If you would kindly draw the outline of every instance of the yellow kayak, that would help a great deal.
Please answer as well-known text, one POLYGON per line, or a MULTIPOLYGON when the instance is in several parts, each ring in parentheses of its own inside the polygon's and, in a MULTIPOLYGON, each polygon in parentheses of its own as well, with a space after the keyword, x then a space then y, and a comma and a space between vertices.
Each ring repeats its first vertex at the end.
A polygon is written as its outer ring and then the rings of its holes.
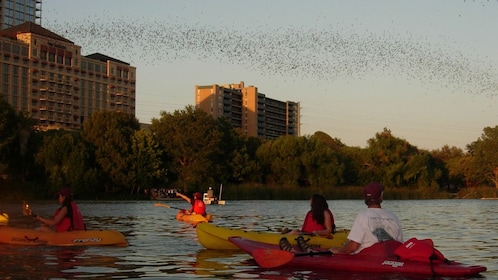
POLYGON ((0 225, 7 225, 9 221, 9 217, 8 214, 4 213, 0 214, 0 225))
POLYGON ((59 232, 45 232, 33 229, 18 228, 10 227, 0 227, 0 243, 19 245, 39 245, 62 246, 128 246, 128 243, 123 234, 117 231, 109 230, 88 230, 59 232))
MULTIPOLYGON (((208 249, 231 250, 241 250, 236 245, 229 241, 229 237, 237 236, 256 241, 278 245, 281 238, 286 237, 292 245, 296 245, 297 243, 295 239, 299 235, 284 234, 273 232, 248 231, 237 229, 232 229, 211 224, 205 223, 201 223, 196 226, 196 231, 198 239, 202 246, 208 249)), ((306 240, 311 239, 307 242, 311 247, 318 248, 329 248, 335 246, 342 246, 347 240, 348 230, 339 230, 332 238, 328 238, 316 236, 306 235, 304 236, 306 240)))
POLYGON ((212 215, 208 214, 205 216, 198 214, 188 214, 183 211, 185 210, 181 210, 177 213, 176 218, 177 220, 189 223, 195 225, 202 223, 206 223, 214 221, 212 215))

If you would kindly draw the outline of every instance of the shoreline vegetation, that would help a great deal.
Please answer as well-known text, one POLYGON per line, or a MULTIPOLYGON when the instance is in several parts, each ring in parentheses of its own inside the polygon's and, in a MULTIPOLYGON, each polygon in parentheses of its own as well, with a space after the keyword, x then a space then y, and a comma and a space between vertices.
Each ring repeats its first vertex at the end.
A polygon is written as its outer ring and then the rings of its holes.
MULTIPOLYGON (((223 198, 226 200, 307 200, 311 194, 316 193, 322 194, 329 200, 362 199, 363 186, 342 186, 318 188, 287 187, 283 186, 272 186, 256 184, 244 184, 246 185, 228 186, 223 190, 223 198)), ((487 187, 481 187, 465 188, 461 189, 457 192, 450 192, 427 187, 423 188, 392 188, 387 187, 384 197, 387 200, 417 200, 440 199, 498 199, 498 189, 487 187)), ((40 187, 33 183, 19 183, 7 181, 1 181, 0 194, 3 200, 47 200, 46 195, 39 195, 40 191, 40 187)), ((86 198, 82 200, 150 200, 150 196, 145 193, 141 194, 130 194, 96 195, 94 199, 86 198)), ((76 192, 76 199, 79 199, 76 192)))

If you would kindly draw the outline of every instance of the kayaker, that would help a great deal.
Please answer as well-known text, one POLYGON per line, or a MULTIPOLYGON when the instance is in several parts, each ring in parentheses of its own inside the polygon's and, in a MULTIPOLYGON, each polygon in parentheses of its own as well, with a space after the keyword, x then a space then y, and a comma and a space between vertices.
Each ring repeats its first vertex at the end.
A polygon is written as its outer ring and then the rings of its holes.
POLYGON ((364 187, 364 194, 365 204, 369 207, 365 210, 359 212, 355 219, 348 237, 348 241, 341 247, 333 247, 329 250, 335 254, 355 254, 361 251, 362 249, 367 248, 379 242, 393 239, 403 243, 402 231, 400 222, 397 216, 389 211, 381 208, 381 204, 383 199, 384 186, 378 183, 370 183, 364 187))
POLYGON ((57 193, 59 204, 62 206, 56 210, 53 219, 44 218, 38 215, 35 216, 35 219, 39 221, 43 224, 38 230, 47 231, 53 231, 54 229, 58 232, 76 230, 85 230, 85 226, 83 221, 83 217, 79 208, 74 201, 71 189, 67 188, 63 188, 57 193))
POLYGON ((334 217, 332 213, 324 196, 319 194, 313 194, 310 200, 310 204, 311 208, 307 213, 301 229, 296 229, 287 233, 294 234, 298 234, 305 233, 327 237, 334 233, 335 233, 335 226, 334 217))
POLYGON ((202 198, 202 194, 199 192, 194 193, 192 199, 185 195, 178 192, 176 192, 176 195, 182 198, 191 204, 191 206, 190 210, 183 211, 187 214, 199 214, 205 216, 207 215, 206 210, 206 206, 202 198))

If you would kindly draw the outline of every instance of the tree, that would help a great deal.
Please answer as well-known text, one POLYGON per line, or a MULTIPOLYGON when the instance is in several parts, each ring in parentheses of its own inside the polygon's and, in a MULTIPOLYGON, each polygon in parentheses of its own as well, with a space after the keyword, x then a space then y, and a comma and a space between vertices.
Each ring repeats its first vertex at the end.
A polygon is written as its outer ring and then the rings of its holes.
POLYGON ((342 161, 342 157, 340 153, 342 146, 336 144, 340 144, 340 141, 324 141, 326 138, 314 136, 301 138, 304 142, 304 150, 301 156, 301 159, 303 174, 301 174, 302 180, 306 180, 310 186, 321 187, 332 186, 336 186, 344 183, 344 177, 345 165, 342 161))
POLYGON ((430 186, 437 182, 441 177, 443 173, 440 166, 435 163, 432 157, 428 152, 420 151, 405 140, 393 136, 390 130, 385 128, 382 132, 376 134, 374 138, 368 140, 367 157, 364 164, 369 176, 369 181, 379 181, 385 185, 398 186, 417 186, 421 187, 430 186))
POLYGON ((132 167, 129 171, 130 180, 132 184, 131 194, 135 192, 139 193, 142 187, 148 189, 154 182, 165 181, 166 171, 162 166, 162 151, 150 132, 147 130, 137 130, 132 137, 132 154, 135 159, 132 163, 132 167))
POLYGON ((124 189, 133 187, 133 182, 129 172, 133 167, 135 159, 132 150, 132 139, 139 127, 138 120, 132 115, 120 112, 110 111, 97 111, 87 120, 83 124, 82 136, 84 140, 91 144, 94 150, 95 158, 96 161, 106 175, 108 181, 104 183, 106 193, 116 193, 124 189))
POLYGON ((186 192, 197 190, 202 186, 215 183, 215 179, 213 176, 217 164, 216 160, 222 151, 223 143, 223 133, 220 129, 216 120, 205 112, 192 106, 188 106, 183 110, 177 110, 172 113, 162 112, 159 119, 152 119, 152 123, 150 129, 156 140, 164 149, 171 161, 168 167, 168 176, 177 176, 177 185, 186 192))
POLYGON ((78 132, 61 131, 54 131, 56 130, 43 133, 43 142, 39 149, 35 155, 35 161, 44 167, 48 177, 48 184, 47 195, 52 194, 62 187, 71 187, 74 192, 83 196, 93 194, 98 181, 98 171, 91 165, 89 149, 81 139, 78 132))
POLYGON ((14 110, 0 95, 0 174, 4 174, 7 170, 11 161, 15 158, 13 146, 16 138, 18 134, 18 129, 19 119, 14 110))
POLYGON ((469 152, 472 156, 470 167, 472 176, 471 180, 478 184, 482 184, 498 188, 498 126, 493 127, 485 127, 480 138, 467 146, 469 152))

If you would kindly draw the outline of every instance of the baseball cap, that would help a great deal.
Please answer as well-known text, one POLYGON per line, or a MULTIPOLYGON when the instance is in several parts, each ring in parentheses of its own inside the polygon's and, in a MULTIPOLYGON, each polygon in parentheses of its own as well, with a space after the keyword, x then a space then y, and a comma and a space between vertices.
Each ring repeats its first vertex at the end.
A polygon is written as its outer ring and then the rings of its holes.
POLYGON ((369 199, 373 200, 378 201, 381 199, 384 188, 380 183, 373 182, 365 186, 364 191, 364 195, 365 199, 369 199))

